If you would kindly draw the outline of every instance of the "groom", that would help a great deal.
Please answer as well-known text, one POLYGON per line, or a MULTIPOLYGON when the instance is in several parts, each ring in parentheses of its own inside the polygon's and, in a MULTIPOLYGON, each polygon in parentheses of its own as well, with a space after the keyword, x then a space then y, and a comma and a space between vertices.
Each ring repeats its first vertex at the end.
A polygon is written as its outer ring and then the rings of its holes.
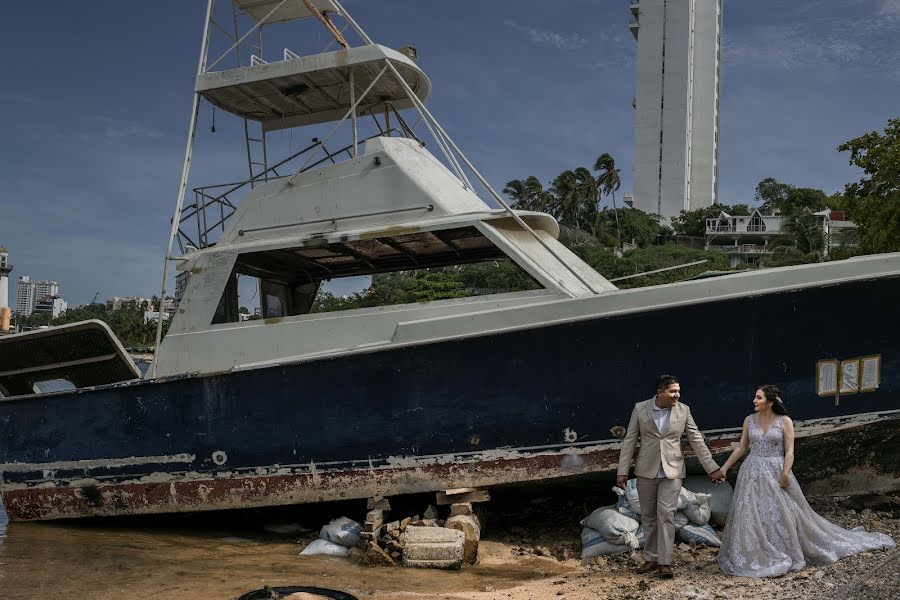
POLYGON ((680 403, 680 384, 674 376, 663 375, 658 378, 654 397, 635 405, 626 434, 623 440, 618 465, 617 486, 624 489, 639 436, 641 441, 635 466, 642 521, 645 533, 644 564, 636 570, 641 574, 656 571, 661 578, 673 578, 672 563, 675 529, 674 517, 685 471, 681 439, 685 435, 703 467, 714 482, 723 480, 719 467, 708 450, 687 406, 680 403))

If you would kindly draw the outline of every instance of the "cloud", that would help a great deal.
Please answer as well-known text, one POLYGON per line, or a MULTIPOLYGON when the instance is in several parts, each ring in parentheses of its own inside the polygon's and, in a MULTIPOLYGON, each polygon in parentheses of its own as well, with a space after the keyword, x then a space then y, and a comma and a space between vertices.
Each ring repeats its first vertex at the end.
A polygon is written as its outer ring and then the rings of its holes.
POLYGON ((896 18, 900 18, 900 0, 882 0, 879 10, 880 15, 896 18))
POLYGON ((540 30, 524 25, 508 19, 504 21, 504 25, 528 36, 532 42, 537 44, 550 45, 560 50, 569 51, 577 50, 587 45, 588 41, 576 33, 569 35, 563 35, 552 31, 540 30))

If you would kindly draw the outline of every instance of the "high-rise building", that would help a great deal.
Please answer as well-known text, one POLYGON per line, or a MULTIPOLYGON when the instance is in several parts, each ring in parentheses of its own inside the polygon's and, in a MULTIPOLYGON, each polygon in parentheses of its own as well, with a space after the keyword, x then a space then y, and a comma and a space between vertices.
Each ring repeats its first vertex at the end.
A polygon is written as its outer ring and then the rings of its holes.
POLYGON ((694 210, 713 204, 717 199, 719 101, 722 22, 722 0, 633 0, 629 6, 635 18, 629 26, 637 41, 635 116, 634 206, 646 212, 659 214, 670 219, 679 215, 681 210, 694 210))
POLYGON ((9 307, 9 293, 8 288, 9 274, 13 269, 12 265, 9 262, 9 255, 8 250, 4 247, 0 245, 0 308, 5 307, 9 307))
POLYGON ((33 314, 37 302, 47 297, 59 297, 59 286, 57 282, 53 281, 32 281, 28 275, 23 275, 18 278, 16 301, 16 313, 20 316, 27 316, 33 314))

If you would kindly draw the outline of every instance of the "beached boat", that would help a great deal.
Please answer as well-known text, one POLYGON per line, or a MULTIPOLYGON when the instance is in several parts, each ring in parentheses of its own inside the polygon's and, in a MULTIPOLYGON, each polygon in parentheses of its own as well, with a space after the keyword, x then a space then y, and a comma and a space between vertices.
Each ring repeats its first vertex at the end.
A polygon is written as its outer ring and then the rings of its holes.
POLYGON ((271 506, 542 480, 616 468, 619 435, 635 402, 650 396, 655 375, 668 371, 681 377, 687 402, 714 450, 723 451, 735 440, 757 383, 776 382, 787 395, 800 439, 900 418, 900 344, 892 299, 900 298, 900 253, 619 290, 557 241, 558 223, 546 214, 513 210, 493 191, 424 106, 431 87, 411 48, 398 51, 374 44, 337 1, 235 0, 236 17, 253 19, 252 35, 265 23, 293 21, 325 25, 342 47, 346 41, 333 20, 343 19, 363 43, 303 57, 285 48, 282 61, 266 62, 256 56, 235 67, 214 72, 207 43, 213 16, 208 8, 183 173, 166 263, 175 262, 187 286, 149 372, 143 377, 104 323, 88 322, 0 339, 0 491, 10 518, 18 520, 141 514, 271 506), (345 278, 507 259, 529 276, 533 290, 321 313, 310 312, 322 284, 345 278), (183 205, 200 100, 244 120, 249 179, 194 189, 194 203, 183 205), (262 149, 269 131, 332 122, 352 138, 344 147, 327 137, 275 164, 262 149), (262 318, 244 321, 240 308, 247 280, 254 283, 262 318), (75 390, 35 394, 40 381, 69 380, 75 390), (444 160, 432 156, 415 130, 424 127, 444 160), (469 177, 482 185, 494 208, 478 195, 469 177), (362 115, 379 130, 364 136, 362 115))

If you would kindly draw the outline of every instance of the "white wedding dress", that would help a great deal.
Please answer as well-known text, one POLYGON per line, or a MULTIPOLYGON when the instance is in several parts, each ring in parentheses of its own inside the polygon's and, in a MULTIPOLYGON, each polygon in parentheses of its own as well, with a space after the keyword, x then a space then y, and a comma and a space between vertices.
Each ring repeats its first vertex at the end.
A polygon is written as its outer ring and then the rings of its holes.
POLYGON ((895 543, 886 534, 865 532, 860 528, 848 531, 816 514, 806 500, 793 473, 789 475, 789 486, 783 490, 778 483, 784 466, 783 417, 777 418, 767 432, 757 425, 755 415, 750 416, 748 426, 750 451, 739 471, 734 495, 727 519, 723 541, 717 559, 722 571, 727 574, 749 577, 770 577, 801 570, 807 565, 830 564, 844 557, 864 551, 891 548, 895 543))

